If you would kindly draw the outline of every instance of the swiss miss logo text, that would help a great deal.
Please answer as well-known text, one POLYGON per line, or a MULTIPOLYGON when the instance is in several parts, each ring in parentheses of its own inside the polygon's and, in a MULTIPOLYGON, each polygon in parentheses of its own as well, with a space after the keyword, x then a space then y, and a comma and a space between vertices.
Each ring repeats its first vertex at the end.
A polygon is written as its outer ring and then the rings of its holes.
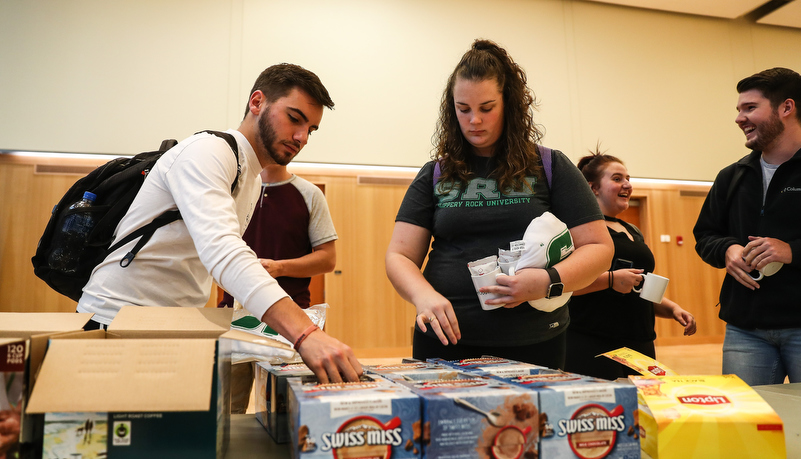
POLYGON ((384 453, 378 456, 389 457, 393 446, 399 446, 403 441, 401 421, 399 417, 395 417, 384 423, 371 416, 357 416, 344 422, 336 432, 325 432, 320 437, 321 443, 320 450, 327 451, 343 452, 348 448, 371 447, 377 447, 384 453))
POLYGON ((338 448, 371 445, 383 445, 398 446, 402 443, 401 428, 397 428, 390 430, 372 430, 368 431, 362 430, 355 431, 326 433, 322 435, 322 451, 327 451, 338 448))
POLYGON ((321 442, 320 449, 325 452, 333 450, 338 451, 346 448, 367 447, 386 447, 387 458, 391 447, 399 446, 403 443, 401 422, 398 416, 384 423, 370 416, 357 416, 343 423, 337 431, 323 433, 320 438, 321 442))
POLYGON ((624 415, 620 415, 613 417, 587 417, 571 419, 566 419, 559 421, 558 425, 560 430, 558 435, 561 436, 598 431, 611 431, 622 432, 625 428, 625 424, 624 415))

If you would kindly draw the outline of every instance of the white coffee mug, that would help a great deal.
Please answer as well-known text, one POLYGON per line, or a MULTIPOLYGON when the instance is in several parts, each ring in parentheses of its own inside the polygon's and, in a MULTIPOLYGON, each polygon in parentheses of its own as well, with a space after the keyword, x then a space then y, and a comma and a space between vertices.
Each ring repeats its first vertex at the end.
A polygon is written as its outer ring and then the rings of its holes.
POLYGON ((771 276, 775 274, 782 268, 783 264, 782 262, 771 262, 766 265, 760 270, 751 271, 749 274, 755 281, 759 281, 767 276, 771 276), (755 277, 754 272, 757 272, 756 276, 755 277))
POLYGON ((644 278, 640 286, 631 288, 635 292, 640 293, 640 297, 653 303, 657 304, 662 303, 669 280, 668 278, 651 273, 639 274, 644 278))
POLYGON ((487 310, 493 310, 504 306, 503 304, 495 305, 490 305, 486 304, 487 300, 495 299, 504 296, 493 293, 481 292, 478 290, 482 287, 497 285, 496 278, 498 274, 503 275, 500 267, 498 267, 491 272, 481 275, 472 275, 471 278, 475 288, 476 292, 481 303, 482 309, 487 310))

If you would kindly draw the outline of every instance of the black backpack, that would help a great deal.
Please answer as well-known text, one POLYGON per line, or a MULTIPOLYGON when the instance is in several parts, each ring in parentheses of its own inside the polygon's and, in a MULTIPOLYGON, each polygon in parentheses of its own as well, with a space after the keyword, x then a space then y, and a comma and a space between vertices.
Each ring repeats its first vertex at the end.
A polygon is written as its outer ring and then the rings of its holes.
MULTIPOLYGON (((163 140, 159 150, 141 153, 132 157, 117 158, 97 168, 73 184, 53 209, 49 220, 32 259, 35 275, 43 280, 56 291, 76 301, 80 299, 83 288, 88 281, 94 268, 112 252, 139 237, 137 244, 120 262, 121 267, 127 267, 158 228, 181 218, 179 210, 167 211, 121 240, 114 241, 114 233, 120 221, 126 213, 152 167, 165 152, 177 144, 176 139, 163 140), (68 207, 80 200, 86 190, 96 194, 98 198, 92 207, 76 210, 93 212, 95 223, 86 244, 82 247, 77 269, 72 273, 49 267, 49 260, 63 227, 64 219, 75 212, 68 207)), ((238 147, 235 138, 229 133, 214 131, 203 131, 223 138, 230 146, 237 159, 237 174, 230 191, 235 190, 241 172, 238 147)))

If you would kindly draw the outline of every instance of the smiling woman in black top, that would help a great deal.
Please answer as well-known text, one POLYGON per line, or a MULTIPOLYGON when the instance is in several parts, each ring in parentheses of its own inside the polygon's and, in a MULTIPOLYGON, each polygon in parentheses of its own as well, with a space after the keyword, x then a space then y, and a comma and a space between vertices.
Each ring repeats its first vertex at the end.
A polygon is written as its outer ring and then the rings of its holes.
POLYGON ((684 326, 684 335, 692 335, 697 330, 694 316, 666 297, 659 305, 641 298, 632 288, 642 283, 642 274, 653 271, 655 264, 653 254, 644 241, 643 235, 635 226, 616 217, 628 208, 632 187, 627 169, 619 158, 597 152, 581 159, 577 165, 589 183, 603 214, 615 248, 615 254, 609 270, 604 272, 589 286, 574 293, 569 306, 571 322, 567 332, 566 370, 578 373, 613 380, 636 372, 610 359, 595 356, 624 346, 655 358, 654 340, 656 336, 654 329, 655 317, 672 318, 684 326))

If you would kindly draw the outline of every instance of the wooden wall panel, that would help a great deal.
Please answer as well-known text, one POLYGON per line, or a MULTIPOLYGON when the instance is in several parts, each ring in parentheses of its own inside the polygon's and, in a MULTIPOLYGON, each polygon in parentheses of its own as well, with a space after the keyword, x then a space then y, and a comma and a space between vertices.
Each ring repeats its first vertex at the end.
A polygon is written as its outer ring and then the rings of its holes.
POLYGON ((712 342, 722 342, 725 325, 717 316, 718 310, 714 307, 725 272, 715 269, 701 261, 694 250, 695 242, 692 230, 705 197, 705 191, 696 191, 690 196, 682 196, 680 189, 645 189, 640 185, 635 190, 635 195, 642 196, 643 208, 640 215, 645 215, 643 230, 647 236, 647 241, 654 254, 656 262, 655 272, 671 279, 665 295, 695 315, 699 331, 691 337, 683 337, 683 328, 676 322, 670 319, 657 319, 656 327, 657 335, 657 344, 662 345, 707 343, 712 342), (662 234, 670 237, 670 242, 661 242, 662 234), (680 246, 677 241, 678 236, 684 240, 680 246))
MULTIPOLYGON (((356 171, 305 171, 299 168, 296 173, 313 182, 325 185, 326 195, 339 237, 335 272, 325 275, 325 299, 330 306, 327 329, 330 334, 359 350, 401 350, 408 356, 415 309, 397 295, 385 275, 384 254, 393 230, 395 216, 406 189, 404 180, 359 180, 356 171)), ((671 320, 657 320, 658 345, 722 342, 724 325, 717 317, 717 298, 724 271, 711 268, 695 255, 692 229, 708 187, 695 186, 687 193, 684 186, 668 185, 635 184, 635 196, 640 202, 640 226, 656 258, 656 272, 671 279, 666 295, 697 316, 699 332, 693 337, 683 337, 681 327, 671 320), (659 243, 661 233, 670 235, 671 243, 659 243), (684 238, 684 245, 676 245, 676 235, 684 238)), ((73 311, 76 303, 55 293, 33 274, 30 260, 53 205, 79 176, 63 174, 34 175, 34 165, 9 160, 0 156, 0 271, 0 311, 73 311)))
POLYGON ((78 177, 69 175, 34 175, 34 165, 24 164, 1 164, 0 169, 0 233, 0 311, 36 311, 47 312, 74 311, 76 303, 52 290, 45 283, 34 276, 31 259, 35 252, 38 241, 48 220, 52 208, 78 177))

